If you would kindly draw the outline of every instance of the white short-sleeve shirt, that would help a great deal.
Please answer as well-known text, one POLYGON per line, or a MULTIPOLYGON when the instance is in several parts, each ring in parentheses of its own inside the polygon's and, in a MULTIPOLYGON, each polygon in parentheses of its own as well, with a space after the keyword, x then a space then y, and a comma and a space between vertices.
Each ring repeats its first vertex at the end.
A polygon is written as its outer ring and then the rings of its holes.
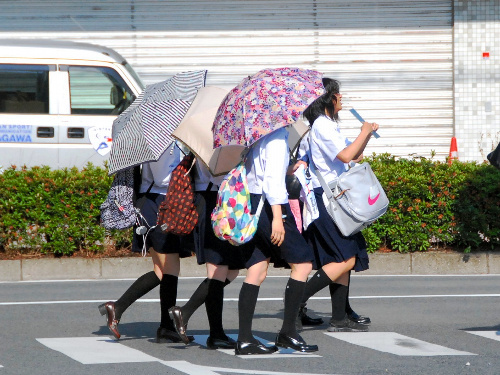
MULTIPOLYGON (((308 135, 302 140, 299 152, 299 157, 303 160, 305 155, 312 157, 316 168, 327 183, 327 184, 337 179, 339 175, 348 169, 348 165, 337 158, 337 154, 351 143, 339 128, 338 123, 326 116, 320 116, 314 122, 308 135), (310 141, 310 151, 309 148, 309 139, 310 141)), ((320 187, 321 185, 315 174, 312 174, 313 188, 320 187)))
POLYGON ((247 179, 249 187, 249 191, 254 194, 264 194, 270 205, 284 204, 288 203, 288 196, 285 183, 285 177, 289 162, 288 133, 287 128, 281 128, 265 136, 252 146, 247 156, 246 169, 247 167, 247 179))
POLYGON ((184 153, 173 143, 161 156, 158 161, 143 163, 142 168, 142 178, 140 190, 140 194, 147 191, 153 181, 155 182, 149 192, 154 193, 166 195, 166 194, 173 169, 178 165, 184 156, 184 153))

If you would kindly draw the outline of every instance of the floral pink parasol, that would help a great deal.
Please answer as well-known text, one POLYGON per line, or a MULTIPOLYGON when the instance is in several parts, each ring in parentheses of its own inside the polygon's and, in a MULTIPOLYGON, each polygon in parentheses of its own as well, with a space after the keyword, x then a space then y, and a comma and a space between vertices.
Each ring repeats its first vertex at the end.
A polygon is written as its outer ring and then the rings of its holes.
POLYGON ((312 70, 297 68, 276 68, 262 70, 252 76, 246 78, 228 93, 219 107, 212 130, 214 138, 214 148, 230 145, 240 145, 249 146, 265 135, 282 127, 290 125, 297 121, 307 106, 325 92, 322 82, 322 73, 312 70))

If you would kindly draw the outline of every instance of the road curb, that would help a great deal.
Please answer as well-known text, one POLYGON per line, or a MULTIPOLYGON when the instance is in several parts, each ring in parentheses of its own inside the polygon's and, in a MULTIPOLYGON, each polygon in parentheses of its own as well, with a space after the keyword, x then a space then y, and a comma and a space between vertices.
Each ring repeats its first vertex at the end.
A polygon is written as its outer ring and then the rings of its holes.
MULTIPOLYGON (((123 258, 74 258, 6 260, 0 261, 0 281, 29 281, 81 279, 111 279, 136 278, 152 269, 152 263, 149 257, 123 258)), ((393 253, 376 253, 370 255, 370 269, 357 275, 467 275, 500 274, 500 253, 478 253, 470 254, 430 252, 405 254, 393 253)), ((202 277, 206 275, 205 267, 197 264, 195 256, 181 260, 181 277, 202 277)), ((270 268, 267 275, 274 276, 288 275, 290 271, 285 269, 270 268)))

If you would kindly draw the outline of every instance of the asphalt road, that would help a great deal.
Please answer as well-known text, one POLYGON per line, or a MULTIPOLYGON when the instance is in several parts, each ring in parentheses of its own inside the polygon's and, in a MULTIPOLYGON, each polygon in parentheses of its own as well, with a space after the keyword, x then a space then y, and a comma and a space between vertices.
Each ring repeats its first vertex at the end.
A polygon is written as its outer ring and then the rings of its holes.
MULTIPOLYGON (((327 334, 326 325, 301 332, 307 342, 319 345, 320 351, 309 356, 285 350, 268 357, 255 356, 237 357, 234 352, 212 351, 204 347, 208 325, 204 307, 197 311, 189 322, 189 333, 195 335, 196 342, 186 346, 182 344, 158 344, 153 341, 159 319, 158 290, 154 290, 127 310, 120 324, 122 338, 119 342, 113 341, 97 308, 99 302, 117 299, 133 280, 112 280, 0 283, 0 375, 45 374, 180 374, 206 375, 223 374, 496 374, 500 374, 500 275, 481 276, 356 276, 352 277, 351 304, 358 313, 369 315, 373 322, 368 333, 345 333, 327 334)), ((266 341, 272 341, 281 324, 283 291, 286 283, 286 277, 269 277, 262 286, 253 326, 255 335, 266 341)), ((242 279, 238 279, 226 288, 224 316, 227 333, 237 335, 237 299, 242 279)), ((314 314, 329 320, 330 306, 328 295, 325 290, 309 302, 308 308, 314 314)), ((181 278, 179 285, 179 304, 187 299, 202 279, 198 278, 181 278)))

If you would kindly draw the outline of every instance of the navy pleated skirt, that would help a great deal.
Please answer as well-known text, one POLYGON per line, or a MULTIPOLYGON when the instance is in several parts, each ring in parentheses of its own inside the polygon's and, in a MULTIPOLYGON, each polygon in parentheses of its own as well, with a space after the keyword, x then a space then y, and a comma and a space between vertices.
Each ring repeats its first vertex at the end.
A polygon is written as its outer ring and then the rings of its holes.
MULTIPOLYGON (((270 257, 274 267, 280 267, 289 268, 289 264, 299 264, 313 261, 314 257, 312 249, 297 228, 293 214, 288 203, 282 206, 287 216, 284 223, 285 235, 283 243, 279 247, 271 243, 272 224, 273 216, 271 207, 266 200, 259 219, 256 235, 250 242, 242 247, 242 251, 245 262, 245 267, 248 268, 270 257)), ((251 194, 252 215, 257 209, 261 196, 260 194, 251 194)))
POLYGON ((217 196, 217 191, 203 191, 197 192, 198 198, 202 200, 199 207, 199 220, 193 232, 194 242, 194 246, 198 264, 210 263, 216 265, 226 265, 230 269, 243 269, 245 266, 241 254, 241 250, 239 246, 233 246, 226 241, 221 240, 216 237, 212 228, 211 221, 211 214, 216 204, 217 196))
POLYGON ((314 258, 313 268, 318 269, 327 264, 333 262, 339 263, 354 257, 356 258, 354 269, 356 271, 362 271, 369 268, 369 260, 366 248, 366 242, 361 232, 355 234, 350 236, 343 236, 329 215, 327 211, 322 198, 323 188, 315 188, 314 190, 319 212, 319 217, 310 224, 304 235, 314 251, 314 258))
POLYGON ((147 235, 137 235, 135 225, 133 229, 134 233, 133 235, 132 252, 141 252, 145 241, 147 251, 151 246, 157 253, 164 254, 168 254, 179 253, 181 258, 193 256, 186 242, 187 238, 168 233, 163 233, 159 226, 153 227, 157 224, 158 208, 165 198, 165 195, 152 193, 138 195, 138 201, 144 196, 144 202, 140 208, 142 216, 140 219, 141 223, 147 227, 152 229, 148 231, 147 235))

